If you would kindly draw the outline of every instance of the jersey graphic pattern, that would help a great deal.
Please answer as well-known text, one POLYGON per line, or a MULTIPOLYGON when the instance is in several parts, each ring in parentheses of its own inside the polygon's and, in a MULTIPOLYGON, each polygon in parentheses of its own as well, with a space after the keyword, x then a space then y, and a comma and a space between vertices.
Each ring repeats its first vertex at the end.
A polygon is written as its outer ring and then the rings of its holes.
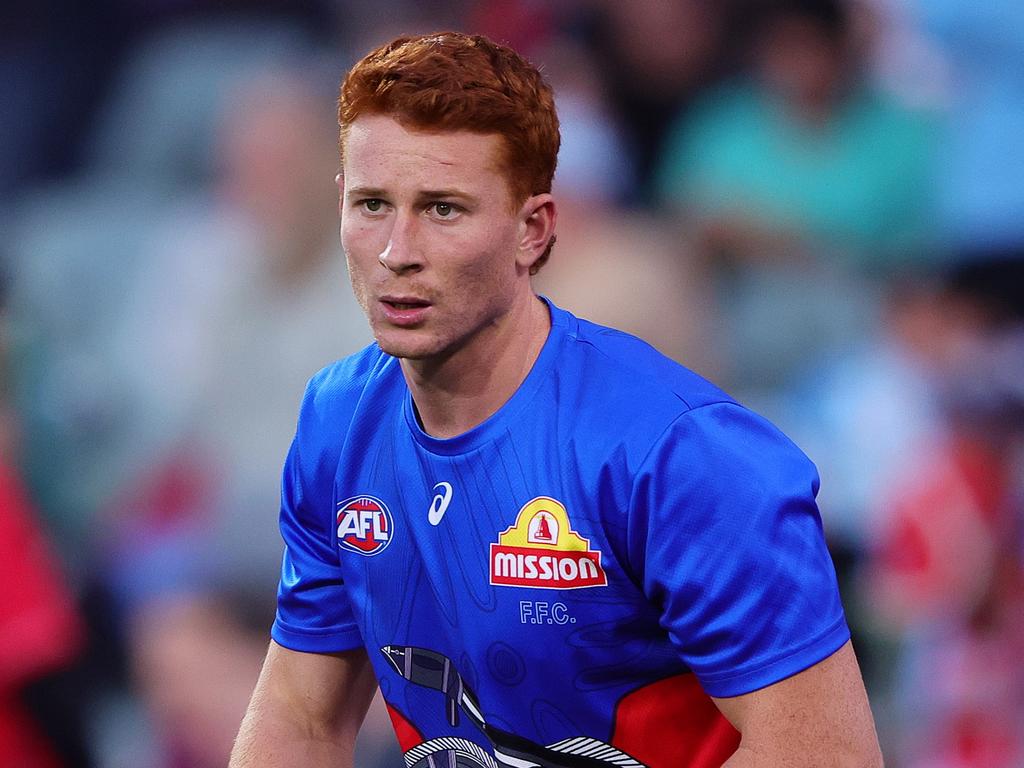
POLYGON ((430 740, 406 752, 406 768, 433 768, 463 766, 478 768, 496 768, 503 765, 515 768, 647 768, 644 764, 606 743, 589 737, 574 737, 544 746, 487 723, 475 694, 464 682, 450 658, 431 650, 407 646, 388 645, 381 648, 382 654, 396 672, 411 683, 444 693, 445 712, 449 726, 456 727, 460 721, 460 713, 464 713, 487 738, 493 747, 493 759, 478 750, 474 744, 465 740, 446 738, 430 740))

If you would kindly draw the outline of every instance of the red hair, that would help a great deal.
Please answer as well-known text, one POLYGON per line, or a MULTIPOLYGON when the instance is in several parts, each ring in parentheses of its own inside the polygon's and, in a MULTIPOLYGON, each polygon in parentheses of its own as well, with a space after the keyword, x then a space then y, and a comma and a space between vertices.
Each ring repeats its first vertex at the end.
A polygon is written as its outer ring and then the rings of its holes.
MULTIPOLYGON (((507 46, 498 45, 484 36, 445 32, 415 37, 400 37, 370 52, 350 70, 341 86, 338 115, 342 156, 348 128, 363 114, 384 114, 410 128, 434 131, 469 131, 481 134, 496 134, 504 140, 500 163, 508 183, 513 205, 517 207, 532 195, 550 192, 560 144, 559 126, 552 91, 538 70, 507 46)), ((550 245, 531 271, 535 272, 548 259, 550 245)))

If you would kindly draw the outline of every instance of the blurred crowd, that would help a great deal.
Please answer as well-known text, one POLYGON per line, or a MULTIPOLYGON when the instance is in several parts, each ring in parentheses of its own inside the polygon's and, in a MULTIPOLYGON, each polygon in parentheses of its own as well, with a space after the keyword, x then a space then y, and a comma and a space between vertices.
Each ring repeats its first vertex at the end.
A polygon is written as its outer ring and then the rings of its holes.
MULTIPOLYGON (((305 382, 318 368, 369 343, 368 329, 349 289, 337 234, 335 93, 342 74, 364 51, 400 33, 461 29, 505 41, 542 67, 555 89, 564 138, 555 189, 560 208, 557 245, 537 289, 582 316, 636 333, 773 419, 812 457, 822 474, 821 510, 888 764, 900 768, 1007 768, 1024 765, 1024 9, 1018 0, 461 0, 445 4, 335 0, 14 0, 0 12, 0 577, 9 585, 0 603, 0 764, 23 767, 198 768, 224 765, 268 641, 281 547, 276 528, 279 477, 305 382)), ((379 701, 360 739, 360 768, 402 764, 379 701)))

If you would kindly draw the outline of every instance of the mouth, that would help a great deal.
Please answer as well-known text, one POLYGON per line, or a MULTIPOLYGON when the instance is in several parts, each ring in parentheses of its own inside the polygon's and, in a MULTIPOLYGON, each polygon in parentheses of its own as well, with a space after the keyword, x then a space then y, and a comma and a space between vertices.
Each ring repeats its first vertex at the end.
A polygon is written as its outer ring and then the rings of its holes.
POLYGON ((379 300, 385 319, 394 326, 408 327, 420 324, 426 317, 431 307, 431 303, 418 297, 402 296, 384 296, 379 300))

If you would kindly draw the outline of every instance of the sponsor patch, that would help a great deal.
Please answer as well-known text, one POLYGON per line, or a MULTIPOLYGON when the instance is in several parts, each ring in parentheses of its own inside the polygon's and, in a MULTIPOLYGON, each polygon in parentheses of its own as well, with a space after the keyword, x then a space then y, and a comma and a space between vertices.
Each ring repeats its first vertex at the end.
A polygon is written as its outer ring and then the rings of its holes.
POLYGON ((385 503, 381 500, 371 496, 364 495, 353 497, 338 503, 337 521, 337 538, 339 546, 365 556, 378 555, 390 543, 393 533, 393 518, 385 503))
POLYGON ((548 497, 537 497, 525 504, 518 513, 515 523, 498 535, 498 543, 490 543, 490 584, 496 585, 553 589, 569 589, 607 585, 607 576, 601 565, 601 552, 590 549, 589 541, 572 530, 566 509, 560 502, 548 497))

